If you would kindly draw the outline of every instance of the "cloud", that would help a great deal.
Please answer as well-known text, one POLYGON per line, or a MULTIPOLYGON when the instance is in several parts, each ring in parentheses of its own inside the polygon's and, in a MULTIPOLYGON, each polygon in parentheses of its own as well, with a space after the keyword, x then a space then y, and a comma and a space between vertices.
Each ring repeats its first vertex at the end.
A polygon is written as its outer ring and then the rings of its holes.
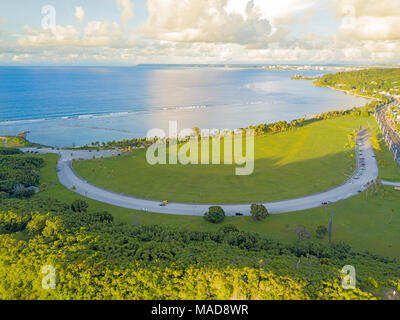
POLYGON ((25 47, 32 46, 32 47, 66 45, 73 45, 79 42, 80 34, 78 30, 73 26, 69 25, 65 26, 60 26, 58 25, 53 28, 49 29, 36 29, 30 26, 24 26, 24 32, 21 37, 17 41, 18 45, 25 47))
POLYGON ((51 29, 36 29, 29 26, 24 26, 24 32, 17 42, 18 45, 22 47, 51 47, 62 46, 85 47, 91 47, 120 46, 129 45, 133 43, 131 39, 127 39, 124 35, 118 23, 107 21, 90 21, 86 26, 83 31, 71 25, 63 26, 58 25, 51 29))
POLYGON ((14 55, 12 59, 12 61, 17 62, 21 62, 25 60, 29 59, 33 56, 30 54, 17 54, 19 55, 14 55))
POLYGON ((133 3, 129 0, 116 0, 118 6, 122 9, 121 14, 121 22, 123 26, 127 26, 126 25, 128 22, 134 15, 133 11, 134 7, 133 3))
MULTIPOLYGON (((7 33, 7 37, 0 41, 0 62, 20 64, 38 63, 49 64, 124 64, 149 63, 263 63, 289 62, 296 63, 339 61, 354 62, 398 62, 400 58, 400 21, 400 0, 310 0, 281 0, 277 1, 251 0, 148 0, 149 17, 145 24, 136 30, 144 37, 136 37, 136 33, 128 27, 127 22, 133 17, 133 6, 131 1, 115 0, 121 11, 121 22, 105 21, 86 21, 85 24, 57 26, 50 31, 26 26, 14 42, 15 32, 7 33)), ((76 6, 74 15, 81 23, 86 18, 83 8, 80 13, 76 6)))
POLYGON ((82 23, 85 17, 85 12, 83 8, 78 6, 79 7, 75 7, 75 16, 80 23, 82 23))
POLYGON ((378 41, 383 40, 400 40, 400 1, 396 0, 382 0, 378 1, 372 0, 341 0, 336 3, 337 8, 336 9, 337 15, 342 19, 339 28, 339 36, 350 39, 367 40, 374 40, 378 41))
POLYGON ((221 43, 233 43, 251 46, 267 42, 271 32, 271 26, 268 20, 262 18, 261 13, 254 4, 254 1, 249 1, 245 8, 246 18, 241 14, 233 12, 228 12, 225 8, 230 0, 188 0, 184 1, 166 0, 148 0, 147 5, 149 13, 149 18, 146 24, 138 29, 138 32, 151 39, 164 40, 178 42, 221 43))
POLYGON ((335 2, 336 4, 336 10, 338 15, 342 17, 348 15, 349 11, 351 11, 355 17, 370 16, 379 17, 396 16, 400 15, 400 2, 397 0, 378 0, 380 1, 372 0, 339 0, 335 2))
POLYGON ((116 43, 123 40, 123 35, 120 27, 118 23, 113 22, 103 21, 93 21, 88 23, 88 24, 84 31, 83 37, 81 41, 84 45, 89 46, 111 46, 116 43))
POLYGON ((200 43, 174 42, 151 40, 142 40, 138 39, 134 45, 105 47, 87 46, 18 47, 6 49, 4 57, 0 57, 0 61, 12 62, 13 55, 22 56, 13 60, 15 64, 33 64, 92 65, 130 65, 140 63, 201 63, 205 64, 220 63, 224 64, 228 63, 308 63, 312 62, 327 63, 327 61, 358 62, 377 62, 390 63, 400 60, 400 41, 370 41, 326 39, 322 41, 305 42, 301 40, 276 43, 267 48, 248 50, 243 45, 224 43, 200 43))
MULTIPOLYGON (((282 0, 276 1, 254 0, 254 5, 260 9, 261 17, 270 21, 272 25, 283 23, 285 24, 298 23, 304 23, 310 16, 313 12, 312 8, 322 1, 320 0, 282 0), (298 15, 304 13, 306 17, 295 17, 298 15)), ((227 12, 241 13, 244 16, 246 16, 245 11, 246 5, 251 0, 229 0, 226 8, 227 12)))

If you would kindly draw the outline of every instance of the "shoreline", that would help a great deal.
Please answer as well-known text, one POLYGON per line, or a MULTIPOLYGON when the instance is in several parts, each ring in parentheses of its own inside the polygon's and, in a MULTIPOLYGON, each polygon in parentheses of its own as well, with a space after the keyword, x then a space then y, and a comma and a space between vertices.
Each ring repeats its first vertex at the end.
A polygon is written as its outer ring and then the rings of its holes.
POLYGON ((368 99, 377 100, 379 101, 380 99, 378 98, 366 95, 362 95, 355 93, 352 92, 347 90, 337 88, 330 86, 323 86, 317 85, 313 83, 315 86, 319 87, 323 87, 332 89, 338 91, 343 92, 349 95, 360 97, 368 99))

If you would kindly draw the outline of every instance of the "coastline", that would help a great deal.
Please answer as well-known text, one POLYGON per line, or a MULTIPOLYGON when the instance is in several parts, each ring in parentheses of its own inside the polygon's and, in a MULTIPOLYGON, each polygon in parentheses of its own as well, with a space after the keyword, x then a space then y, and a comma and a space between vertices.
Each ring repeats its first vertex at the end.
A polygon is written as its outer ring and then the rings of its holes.
POLYGON ((334 90, 343 92, 349 95, 360 97, 364 98, 371 99, 379 101, 380 99, 375 97, 366 95, 362 95, 355 93, 351 91, 346 90, 337 88, 330 86, 326 85, 326 86, 321 85, 317 85, 314 83, 313 83, 315 86, 320 87, 324 87, 329 88, 334 90))

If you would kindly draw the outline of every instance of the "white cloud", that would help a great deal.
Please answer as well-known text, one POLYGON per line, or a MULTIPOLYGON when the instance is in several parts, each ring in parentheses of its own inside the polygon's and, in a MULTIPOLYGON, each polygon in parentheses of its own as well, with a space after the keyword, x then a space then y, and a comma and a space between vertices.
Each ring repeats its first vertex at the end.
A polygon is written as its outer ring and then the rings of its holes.
POLYGON ((12 61, 17 62, 21 62, 28 59, 32 57, 32 55, 30 54, 17 54, 19 55, 14 55, 12 59, 12 61))
POLYGON ((46 46, 69 45, 73 45, 79 42, 80 34, 78 30, 73 26, 69 25, 65 26, 60 26, 58 25, 53 28, 49 29, 36 29, 29 26, 25 26, 23 35, 18 39, 17 43, 21 46, 25 47, 30 46, 34 47, 37 46, 46 46))
MULTIPOLYGON (((309 15, 311 11, 309 10, 312 8, 319 2, 322 0, 275 0, 277 1, 254 0, 254 4, 259 8, 261 13, 261 17, 270 21, 272 25, 282 23, 282 21, 286 21, 291 23, 296 21, 292 18, 296 15, 303 12, 309 15)), ((245 10, 247 3, 251 0, 229 0, 226 9, 229 12, 233 12, 240 13, 245 16, 245 10)))
POLYGON ((365 40, 400 40, 400 0, 382 0, 378 1, 372 0, 341 0, 337 2, 337 14, 342 18, 339 30, 339 34, 342 38, 365 40))
POLYGON ((228 0, 189 0, 185 1, 165 0, 148 0, 147 4, 149 13, 149 18, 146 24, 137 30, 148 38, 178 42, 230 43, 234 43, 251 46, 266 43, 271 33, 271 27, 269 21, 261 17, 261 13, 254 5, 253 1, 248 2, 245 9, 246 17, 238 13, 233 12, 229 12, 224 8, 228 5, 228 0))
POLYGON ((79 7, 75 7, 75 16, 80 23, 82 23, 85 17, 85 12, 83 8, 78 6, 79 7))
POLYGON ((121 6, 122 11, 121 12, 121 22, 123 26, 127 26, 126 25, 128 22, 134 15, 133 11, 134 7, 133 3, 129 0, 116 0, 117 3, 120 8, 121 6))
POLYGON ((123 36, 120 27, 117 23, 113 22, 103 21, 93 21, 88 23, 87 27, 85 28, 83 37, 81 42, 85 45, 90 46, 111 46, 116 43, 123 40, 123 36))
POLYGON ((337 14, 342 17, 352 12, 355 17, 366 16, 384 17, 389 16, 396 16, 400 15, 400 2, 397 0, 378 0, 380 1, 372 0, 339 0, 335 2, 336 6, 337 14))
POLYGON ((45 30, 43 29, 37 29, 27 26, 24 28, 24 32, 17 42, 21 47, 51 47, 64 46, 87 47, 124 46, 132 44, 133 40, 124 36, 119 24, 108 21, 90 21, 86 26, 83 31, 71 25, 63 26, 57 26, 54 28, 45 30))

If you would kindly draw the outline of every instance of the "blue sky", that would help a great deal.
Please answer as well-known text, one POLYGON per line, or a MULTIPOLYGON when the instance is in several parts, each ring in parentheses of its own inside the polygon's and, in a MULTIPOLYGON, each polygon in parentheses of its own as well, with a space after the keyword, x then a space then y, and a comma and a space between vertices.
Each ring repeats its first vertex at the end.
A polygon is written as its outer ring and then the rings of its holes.
POLYGON ((0 2, 0 65, 131 65, 142 63, 271 63, 279 62, 300 63, 356 62, 375 63, 398 63, 400 59, 400 1, 393 0, 201 0, 15 0, 0 2), (52 5, 56 13, 56 24, 49 29, 42 26, 42 7, 52 5))
MULTIPOLYGON (((5 29, 17 31, 24 25, 30 25, 36 27, 40 27, 42 17, 41 8, 46 5, 53 5, 57 11, 57 23, 63 25, 76 23, 75 12, 75 7, 79 6, 85 9, 85 13, 87 20, 107 20, 119 21, 120 13, 115 1, 111 0, 61 0, 33 0, 29 1, 23 0, 12 0, 0 4, 0 17, 8 19, 5 29)), ((129 21, 129 27, 136 27, 146 21, 148 14, 145 0, 130 1, 134 4, 135 18, 129 21)), ((4 25, 1 29, 4 30, 4 25)))

